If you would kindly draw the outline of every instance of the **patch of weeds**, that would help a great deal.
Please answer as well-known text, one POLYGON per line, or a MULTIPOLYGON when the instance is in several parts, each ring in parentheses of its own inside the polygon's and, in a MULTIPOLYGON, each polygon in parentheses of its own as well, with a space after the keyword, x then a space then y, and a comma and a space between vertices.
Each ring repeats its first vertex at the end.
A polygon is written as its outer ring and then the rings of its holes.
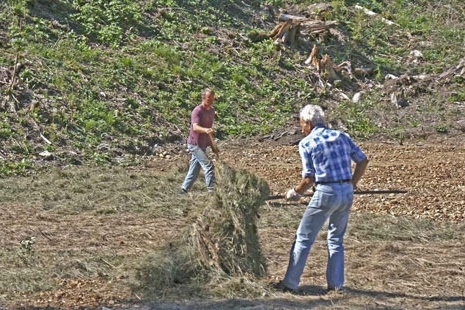
POLYGON ((367 138, 378 131, 378 129, 374 123, 369 117, 367 112, 370 107, 370 103, 366 101, 367 102, 361 103, 344 102, 335 107, 335 111, 333 117, 339 117, 346 122, 344 122, 347 127, 348 133, 354 136, 363 138, 367 138))
MULTIPOLYGON (((465 91, 461 90, 458 90, 454 92, 446 99, 450 102, 458 102, 465 101, 465 91)), ((458 83, 465 83, 465 80, 461 81, 458 83)))
POLYGON ((40 263, 33 246, 35 243, 35 237, 29 236, 20 241, 19 243, 19 247, 17 253, 18 253, 18 257, 21 261, 24 266, 34 266, 40 263))
POLYGON ((435 127, 435 131, 438 133, 443 134, 447 134, 449 130, 449 126, 447 125, 436 125, 435 127))
POLYGON ((134 27, 137 28, 143 21, 141 10, 138 4, 128 0, 116 0, 112 1, 98 0, 85 1, 81 0, 73 0, 72 5, 77 12, 70 16, 82 25, 85 35, 96 38, 97 41, 112 46, 120 46, 134 27))
POLYGON ((25 175, 33 171, 33 164, 27 159, 23 159, 19 161, 0 161, 0 175, 6 176, 25 175))
POLYGON ((30 255, 34 254, 33 244, 35 243, 35 238, 30 236, 20 241, 20 250, 21 254, 26 255, 30 255))
POLYGON ((14 133, 13 133, 11 125, 7 121, 4 121, 0 122, 0 139, 2 139, 6 140, 12 137, 14 133))
POLYGON ((96 152, 92 154, 91 157, 95 164, 100 165, 111 165, 113 161, 112 155, 111 157, 110 154, 101 152, 96 152))

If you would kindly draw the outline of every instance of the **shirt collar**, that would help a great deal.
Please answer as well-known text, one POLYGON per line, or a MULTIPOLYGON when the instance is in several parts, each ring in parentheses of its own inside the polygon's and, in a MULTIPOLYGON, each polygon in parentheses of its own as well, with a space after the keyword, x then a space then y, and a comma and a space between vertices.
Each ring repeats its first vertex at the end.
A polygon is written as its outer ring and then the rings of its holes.
POLYGON ((320 125, 315 126, 312 130, 311 133, 317 133, 315 132, 320 131, 326 128, 327 127, 320 125))

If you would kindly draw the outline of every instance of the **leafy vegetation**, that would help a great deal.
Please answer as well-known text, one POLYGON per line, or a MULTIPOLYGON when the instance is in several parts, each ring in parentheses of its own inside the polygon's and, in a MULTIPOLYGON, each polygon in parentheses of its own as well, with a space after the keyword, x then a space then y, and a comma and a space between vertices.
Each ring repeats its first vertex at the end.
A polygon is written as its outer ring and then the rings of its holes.
MULTIPOLYGON (((109 1, 95 0, 59 0, 51 2, 40 0, 9 0, 0 4, 0 122, 2 158, 8 162, 35 162, 38 153, 46 150, 54 153, 54 157, 68 162, 71 154, 79 154, 82 160, 95 160, 99 163, 116 163, 115 159, 125 154, 141 155, 150 154, 153 145, 183 141, 187 133, 191 109, 199 103, 202 88, 209 86, 217 91, 217 138, 224 139, 233 136, 249 136, 265 134, 286 126, 305 103, 313 102, 327 106, 329 119, 336 124, 342 124, 355 137, 368 138, 378 135, 395 136, 395 132, 410 132, 409 123, 375 86, 366 88, 367 84, 383 83, 386 74, 411 74, 436 75, 457 64, 464 53, 465 39, 465 12, 460 0, 448 0, 437 3, 427 1, 331 0, 332 9, 319 13, 321 19, 338 21, 338 35, 302 34, 298 45, 291 48, 267 39, 251 40, 254 33, 268 33, 276 24, 280 8, 296 14, 309 14, 308 8, 318 1, 264 1, 170 0, 109 1), (318 89, 313 78, 315 70, 302 64, 314 44, 318 45, 322 54, 329 54, 335 64, 350 60, 353 66, 370 63, 375 69, 369 76, 359 77, 357 82, 364 95, 363 102, 356 104, 334 98, 334 85, 318 89), (406 65, 409 53, 416 49, 421 50, 423 57, 420 63, 406 65), (376 17, 369 16, 355 7, 356 3, 376 13, 376 17), (394 118, 401 120, 395 124, 389 121, 394 118), (383 19, 394 22, 390 26, 383 19)), ((463 100, 463 77, 457 76, 448 86, 446 91, 439 87, 431 89, 421 88, 409 99, 416 107, 411 110, 417 120, 426 121, 439 111, 439 122, 430 127, 439 134, 448 133, 451 126, 440 119, 448 119, 451 106, 463 100)), ((8 172, 16 164, 2 164, 2 173, 8 172)), ((344 89, 350 98, 358 89, 344 89)), ((10 172, 24 172, 22 164, 20 169, 10 172)))

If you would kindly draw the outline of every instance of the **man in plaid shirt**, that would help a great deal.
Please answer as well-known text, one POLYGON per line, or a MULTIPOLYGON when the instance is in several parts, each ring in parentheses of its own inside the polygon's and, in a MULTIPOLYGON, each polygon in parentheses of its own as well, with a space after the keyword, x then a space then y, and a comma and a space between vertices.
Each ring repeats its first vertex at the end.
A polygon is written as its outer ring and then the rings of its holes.
POLYGON ((329 219, 327 240, 328 252, 328 259, 326 275, 328 291, 342 291, 344 280, 344 254, 343 239, 348 222, 350 210, 353 202, 353 192, 364 173, 368 164, 367 156, 352 140, 349 135, 341 131, 326 128, 324 113, 321 107, 316 105, 307 105, 300 111, 300 126, 306 137, 299 142, 299 151, 302 162, 302 179, 299 184, 286 193, 286 200, 299 200, 308 189, 315 185, 315 191, 298 227, 295 240, 291 248, 288 268, 283 280, 277 284, 277 288, 284 290, 296 291, 310 251, 316 237, 325 222, 329 219), (355 162, 355 168, 353 174, 351 166, 351 161, 355 162))

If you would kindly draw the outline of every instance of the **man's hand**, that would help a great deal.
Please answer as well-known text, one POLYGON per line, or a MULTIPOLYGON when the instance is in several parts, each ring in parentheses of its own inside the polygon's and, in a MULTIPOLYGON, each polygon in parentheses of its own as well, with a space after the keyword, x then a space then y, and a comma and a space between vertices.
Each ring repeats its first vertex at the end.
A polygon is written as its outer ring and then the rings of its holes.
POLYGON ((295 201, 299 201, 302 196, 302 195, 296 192, 294 187, 293 189, 288 190, 285 196, 286 200, 295 201))
POLYGON ((215 140, 212 134, 209 134, 210 139, 211 143, 211 147, 213 152, 217 157, 219 156, 219 152, 220 152, 215 140))

